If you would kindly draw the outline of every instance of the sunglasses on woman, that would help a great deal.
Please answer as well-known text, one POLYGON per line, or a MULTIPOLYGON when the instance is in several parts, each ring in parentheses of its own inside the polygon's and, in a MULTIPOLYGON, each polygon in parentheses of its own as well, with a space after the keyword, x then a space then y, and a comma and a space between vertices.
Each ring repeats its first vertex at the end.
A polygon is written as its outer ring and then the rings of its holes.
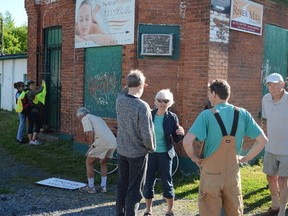
POLYGON ((169 104, 169 100, 167 99, 158 99, 156 100, 160 103, 164 103, 163 102, 167 104, 168 102, 169 104))

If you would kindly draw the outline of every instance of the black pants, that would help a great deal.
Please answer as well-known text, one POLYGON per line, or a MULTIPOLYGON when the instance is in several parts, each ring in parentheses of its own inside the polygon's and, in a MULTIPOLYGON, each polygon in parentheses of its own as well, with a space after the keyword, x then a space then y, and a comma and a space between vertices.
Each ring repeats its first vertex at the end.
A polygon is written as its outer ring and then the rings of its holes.
POLYGON ((28 130, 28 134, 32 134, 34 132, 40 133, 41 123, 40 113, 38 112, 31 111, 28 115, 28 121, 29 125, 28 130))
POLYGON ((116 216, 136 216, 142 196, 142 191, 146 174, 147 160, 147 156, 140 157, 136 158, 131 158, 125 157, 119 154, 118 155, 118 161, 117 186, 118 192, 117 190, 116 211, 116 216))

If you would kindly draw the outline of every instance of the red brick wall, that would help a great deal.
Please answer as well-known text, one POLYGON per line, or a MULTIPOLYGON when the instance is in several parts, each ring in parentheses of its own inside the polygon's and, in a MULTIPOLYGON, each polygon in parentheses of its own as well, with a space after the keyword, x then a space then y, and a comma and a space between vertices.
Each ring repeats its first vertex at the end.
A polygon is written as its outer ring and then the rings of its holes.
POLYGON ((28 31, 28 53, 27 70, 27 78, 30 79, 36 80, 37 62, 37 46, 39 38, 38 30, 37 28, 38 24, 40 21, 38 18, 39 8, 40 10, 39 6, 35 5, 33 1, 25 1, 25 6, 28 17, 28 22, 29 26, 28 31))
POLYGON ((253 116, 257 118, 258 113, 261 109, 262 88, 261 77, 262 61, 264 53, 264 46, 265 24, 274 24, 284 28, 288 28, 288 7, 267 1, 254 1, 260 4, 264 5, 263 26, 263 31, 261 36, 230 30, 229 54, 228 79, 232 87, 231 102, 238 106, 244 106, 253 116))
MULTIPOLYGON (((238 106, 245 107, 254 117, 258 117, 258 113, 261 109, 262 88, 261 77, 261 72, 264 47, 265 23, 270 24, 274 24, 284 28, 288 28, 288 20, 287 7, 268 1, 254 1, 260 4, 264 5, 263 26, 263 32, 261 36, 251 34, 233 30, 229 30, 229 44, 221 43, 215 43, 211 42, 209 46, 209 81, 218 78, 222 78, 227 79, 231 86, 231 95, 230 102, 238 106)), ((224 23, 220 23, 221 26, 224 23)))
MULTIPOLYGON (((224 58, 228 58, 227 79, 231 86, 231 93, 230 102, 238 106, 246 108, 254 117, 256 121, 260 122, 258 115, 261 110, 262 88, 262 82, 261 84, 262 76, 261 72, 262 66, 262 61, 264 53, 264 46, 265 24, 274 24, 284 28, 288 28, 288 13, 287 15, 288 8, 269 1, 254 1, 260 4, 264 5, 263 24, 263 31, 261 36, 255 35, 233 30, 229 30, 229 35, 228 56, 224 54, 224 58)), ((212 69, 209 73, 217 73, 216 77, 222 77, 221 72, 224 68, 220 66, 212 69)), ((215 50, 223 54, 223 46, 212 50, 215 50)), ((212 58, 210 57, 210 61, 220 58, 216 56, 212 58)), ((249 148, 251 144, 249 141, 245 147, 249 148)), ((211 46, 210 51, 211 53, 211 46)))
MULTIPOLYGON (((220 44, 209 42, 210 22, 210 1, 206 0, 148 0, 142 1, 136 0, 135 25, 135 44, 123 46, 123 57, 122 70, 123 86, 125 82, 125 76, 131 69, 138 68, 144 71, 149 86, 145 91, 143 97, 152 107, 156 92, 163 88, 170 88, 174 95, 176 103, 172 108, 178 115, 181 123, 186 129, 190 127, 195 118, 205 105, 207 94, 207 82, 217 78, 227 78, 232 88, 231 103, 247 108, 255 118, 260 110, 261 98, 261 73, 263 50, 263 37, 231 30, 229 30, 229 44, 220 44), (180 58, 176 60, 169 60, 165 58, 157 58, 149 57, 141 59, 137 58, 138 24, 175 25, 180 25, 180 58)), ((74 20, 75 2, 71 0, 60 0, 54 3, 35 6, 34 1, 25 0, 25 5, 28 16, 29 33, 28 48, 28 77, 36 80, 37 62, 36 48, 43 43, 43 28, 55 26, 61 26, 63 31, 61 78, 62 91, 61 96, 61 132, 75 135, 77 141, 83 141, 82 129, 75 116, 76 109, 83 105, 83 93, 84 49, 74 49, 74 20)), ((261 1, 255 1, 264 5, 264 23, 269 23, 288 28, 288 22, 287 7, 272 3, 267 0, 261 1)), ((115 125, 115 120, 105 119, 113 129, 115 125)))
POLYGON ((209 28, 210 20, 209 22, 210 1, 204 0, 206 1, 187 1, 185 18, 181 20, 181 58, 182 62, 180 63, 182 66, 179 73, 180 85, 180 91, 178 95, 178 100, 181 101, 181 106, 178 113, 181 118, 181 121, 184 127, 188 129, 200 111, 204 108, 207 95, 208 69, 209 57, 209 28))

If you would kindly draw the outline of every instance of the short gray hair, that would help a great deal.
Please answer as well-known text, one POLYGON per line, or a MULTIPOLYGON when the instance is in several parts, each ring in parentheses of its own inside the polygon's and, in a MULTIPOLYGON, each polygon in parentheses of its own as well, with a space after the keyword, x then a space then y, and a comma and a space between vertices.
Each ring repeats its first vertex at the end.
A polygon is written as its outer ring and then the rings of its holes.
POLYGON ((76 115, 78 118, 83 115, 84 116, 87 114, 91 113, 90 112, 87 108, 83 107, 81 107, 77 110, 77 114, 76 115))
POLYGON ((174 104, 174 100, 173 93, 169 90, 171 89, 163 89, 159 91, 158 91, 156 95, 155 96, 155 101, 156 103, 157 99, 165 99, 169 100, 168 107, 170 107, 174 104))
POLYGON ((137 70, 131 70, 129 74, 127 76, 127 86, 128 88, 133 87, 137 87, 141 85, 142 84, 144 84, 146 79, 144 75, 141 70, 135 69, 137 70))

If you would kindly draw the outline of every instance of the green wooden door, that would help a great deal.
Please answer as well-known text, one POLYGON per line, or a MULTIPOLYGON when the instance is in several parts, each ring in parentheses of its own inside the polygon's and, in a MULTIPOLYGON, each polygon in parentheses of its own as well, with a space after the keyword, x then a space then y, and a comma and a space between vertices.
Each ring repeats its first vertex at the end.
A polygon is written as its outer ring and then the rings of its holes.
POLYGON ((115 103, 116 98, 121 89, 122 62, 122 46, 110 46, 108 47, 101 47, 87 48, 85 51, 85 72, 84 95, 84 105, 89 109, 91 113, 96 115, 102 117, 116 118, 115 103))
POLYGON ((46 82, 47 90, 45 109, 45 119, 44 121, 46 125, 48 125, 49 129, 53 131, 59 131, 60 127, 60 97, 61 93, 60 78, 61 60, 62 46, 62 31, 61 27, 53 27, 45 29, 44 34, 44 70, 43 77, 46 82))
POLYGON ((268 90, 265 84, 265 80, 268 75, 272 73, 278 73, 282 75, 284 79, 287 77, 287 72, 288 50, 288 30, 275 26, 267 24, 265 26, 264 50, 263 72, 262 76, 263 90, 263 95, 267 93, 269 91, 268 90))

